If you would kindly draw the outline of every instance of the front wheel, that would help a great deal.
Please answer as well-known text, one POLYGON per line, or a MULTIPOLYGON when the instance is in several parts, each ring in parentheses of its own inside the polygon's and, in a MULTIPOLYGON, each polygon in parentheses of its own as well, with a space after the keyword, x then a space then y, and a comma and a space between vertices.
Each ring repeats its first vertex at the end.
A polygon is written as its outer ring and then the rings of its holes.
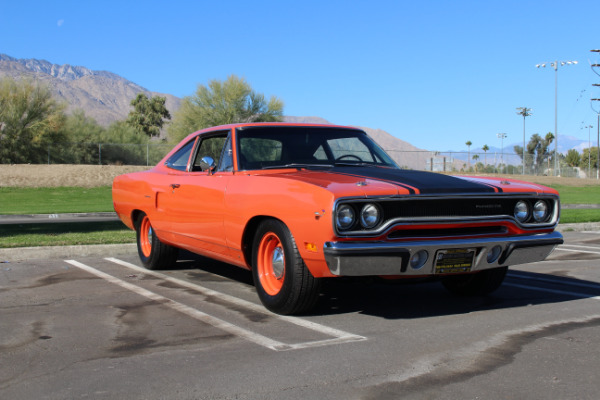
POLYGON ((136 220, 136 233, 138 254, 144 267, 150 270, 166 269, 172 267, 176 262, 178 254, 178 249, 161 242, 155 234, 149 219, 147 215, 143 214, 136 220))
POLYGON ((277 220, 269 219, 260 223, 254 238, 253 246, 252 269, 255 286, 260 300, 267 309, 280 314, 297 314, 309 311, 316 303, 319 294, 320 280, 313 277, 300 256, 293 237, 286 225, 277 220))
POLYGON ((500 287, 507 273, 508 267, 499 267, 471 274, 461 275, 450 275, 442 278, 442 283, 446 289, 450 291, 451 293, 463 296, 477 296, 489 294, 500 287))

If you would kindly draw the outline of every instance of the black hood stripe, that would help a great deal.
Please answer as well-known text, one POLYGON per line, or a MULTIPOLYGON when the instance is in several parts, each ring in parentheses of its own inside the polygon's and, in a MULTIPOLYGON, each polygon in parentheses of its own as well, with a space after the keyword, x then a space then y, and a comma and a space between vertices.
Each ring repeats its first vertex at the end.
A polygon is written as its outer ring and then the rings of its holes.
POLYGON ((338 173, 342 175, 358 178, 366 178, 380 180, 380 181, 399 186, 409 192, 409 194, 418 194, 418 189, 400 182, 392 180, 384 179, 377 177, 370 176, 363 174, 358 174, 344 173, 340 171, 335 170, 335 173, 338 173))
POLYGON ((355 177, 379 180, 396 185, 406 190, 411 194, 439 194, 462 193, 493 193, 502 192, 501 188, 497 186, 489 184, 476 182, 447 175, 423 171, 394 169, 390 168, 370 167, 366 166, 356 167, 347 166, 349 167, 335 167, 331 172, 355 177))

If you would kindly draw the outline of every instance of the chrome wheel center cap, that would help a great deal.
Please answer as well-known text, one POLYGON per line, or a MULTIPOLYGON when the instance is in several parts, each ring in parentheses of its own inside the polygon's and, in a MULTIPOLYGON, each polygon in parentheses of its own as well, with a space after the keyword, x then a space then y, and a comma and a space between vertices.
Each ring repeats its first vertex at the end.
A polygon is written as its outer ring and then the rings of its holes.
POLYGON ((284 274, 284 255, 282 247, 277 247, 273 250, 272 263, 272 267, 274 275, 277 279, 282 279, 284 274))

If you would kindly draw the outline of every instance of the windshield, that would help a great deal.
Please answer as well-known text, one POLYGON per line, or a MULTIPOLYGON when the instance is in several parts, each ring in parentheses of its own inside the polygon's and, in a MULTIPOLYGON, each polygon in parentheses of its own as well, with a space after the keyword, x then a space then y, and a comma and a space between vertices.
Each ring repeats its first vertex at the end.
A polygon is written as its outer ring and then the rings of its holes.
POLYGON ((239 169, 243 170, 276 168, 281 167, 332 167, 338 165, 368 165, 392 167, 397 167, 393 160, 369 138, 367 134, 362 131, 350 129, 318 127, 272 127, 249 127, 240 129, 237 134, 238 146, 239 169))

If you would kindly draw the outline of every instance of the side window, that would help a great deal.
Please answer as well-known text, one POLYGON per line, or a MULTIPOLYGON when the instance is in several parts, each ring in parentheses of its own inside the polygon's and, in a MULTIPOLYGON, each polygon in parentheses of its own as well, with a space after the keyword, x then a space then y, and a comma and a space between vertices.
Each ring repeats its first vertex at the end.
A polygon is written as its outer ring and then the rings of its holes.
POLYGON ((167 160, 165 164, 170 168, 182 171, 186 171, 188 162, 190 158, 190 155, 194 147, 195 139, 193 139, 181 148, 167 160))
POLYGON ((322 145, 319 146, 319 147, 313 155, 313 157, 317 160, 323 161, 327 161, 328 160, 327 155, 322 145))
POLYGON ((202 171, 200 164, 203 157, 211 157, 215 161, 215 165, 219 165, 220 160, 222 151, 224 146, 227 139, 227 135, 222 135, 218 136, 213 136, 202 138, 196 156, 193 166, 193 171, 202 171))
POLYGON ((217 171, 233 171, 233 162, 231 142, 231 138, 228 137, 221 156, 220 163, 217 168, 217 171))

